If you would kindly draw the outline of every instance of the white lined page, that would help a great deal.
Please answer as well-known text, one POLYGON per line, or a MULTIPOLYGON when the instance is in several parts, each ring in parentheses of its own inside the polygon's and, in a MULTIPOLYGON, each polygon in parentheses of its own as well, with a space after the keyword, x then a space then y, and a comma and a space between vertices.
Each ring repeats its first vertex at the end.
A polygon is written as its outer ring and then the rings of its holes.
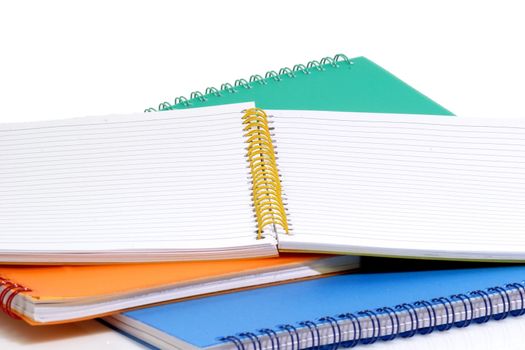
POLYGON ((279 167, 293 234, 279 236, 279 247, 286 250, 304 250, 363 254, 476 259, 525 260, 525 120, 507 120, 503 118, 476 120, 453 117, 300 111, 269 111, 274 128, 279 167))
POLYGON ((269 239, 264 242, 255 240, 256 223, 251 203, 250 180, 242 128, 242 111, 254 104, 237 104, 224 106, 131 115, 79 118, 57 121, 0 125, 0 198, 0 260, 10 261, 15 255, 21 261, 35 261, 37 255, 56 254, 59 261, 76 261, 75 253, 106 255, 95 259, 105 261, 113 253, 128 255, 128 260, 155 260, 155 252, 165 260, 176 260, 236 257, 275 254, 269 239), (228 249, 234 251, 230 257, 227 253, 228 249), (140 255, 147 251, 150 257, 140 255))

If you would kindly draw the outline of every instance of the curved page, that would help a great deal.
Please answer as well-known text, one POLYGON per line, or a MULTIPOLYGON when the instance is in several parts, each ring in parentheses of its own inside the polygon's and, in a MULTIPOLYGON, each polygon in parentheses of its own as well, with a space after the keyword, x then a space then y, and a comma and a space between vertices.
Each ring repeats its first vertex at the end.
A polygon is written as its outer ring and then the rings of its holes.
POLYGON ((191 260, 273 255, 277 252, 271 239, 256 240, 256 223, 252 207, 250 187, 250 174, 246 158, 242 127, 242 111, 254 104, 239 104, 188 110, 143 114, 80 118, 46 122, 6 124, 0 126, 0 262, 61 262, 191 260))
POLYGON ((297 111, 266 111, 274 116, 275 137, 283 189, 287 196, 289 219, 293 229, 293 235, 279 235, 279 247, 285 250, 296 250, 338 252, 357 254, 441 258, 516 260, 525 260, 525 120, 444 118, 435 116, 297 111))

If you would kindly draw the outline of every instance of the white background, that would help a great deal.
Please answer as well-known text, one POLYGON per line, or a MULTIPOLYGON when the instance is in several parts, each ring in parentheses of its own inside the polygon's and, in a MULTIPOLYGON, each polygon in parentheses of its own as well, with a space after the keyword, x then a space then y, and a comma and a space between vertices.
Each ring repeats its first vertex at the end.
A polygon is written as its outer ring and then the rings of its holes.
MULTIPOLYGON (((481 117, 497 115, 525 118, 525 50, 525 12, 518 1, 263 1, 256 2, 199 1, 87 1, 82 4, 70 1, 0 1, 0 122, 40 120, 102 114, 136 112, 164 101, 212 86, 287 66, 341 53, 350 57, 363 55, 371 59, 460 116, 481 117)), ((68 349, 73 348, 131 348, 130 342, 94 323, 34 330, 0 316, 0 348, 68 349)), ((521 349, 524 338, 525 318, 478 326, 435 336, 414 338, 406 342, 376 344, 368 349, 430 348, 431 340, 436 348, 461 349, 491 349, 503 347, 521 349)))
POLYGON ((525 10, 518 6, 519 1, 313 1, 184 1, 128 1, 87 1, 82 4, 72 1, 1 1, 0 9, 0 121, 48 119, 99 114, 135 112, 167 100, 212 86, 283 67, 341 53, 351 56, 365 55, 459 115, 511 114, 524 116, 525 74, 525 10))

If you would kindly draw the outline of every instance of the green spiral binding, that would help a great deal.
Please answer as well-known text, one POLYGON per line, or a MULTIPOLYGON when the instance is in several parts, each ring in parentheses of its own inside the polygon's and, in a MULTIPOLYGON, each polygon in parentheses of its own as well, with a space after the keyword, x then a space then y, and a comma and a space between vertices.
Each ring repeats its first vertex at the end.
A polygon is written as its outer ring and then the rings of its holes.
POLYGON ((268 71, 265 75, 265 79, 269 79, 271 78, 276 81, 281 81, 281 77, 279 75, 276 71, 270 70, 272 71, 268 71))
POLYGON ((258 83, 262 85, 266 85, 267 83, 261 75, 255 74, 256 75, 252 75, 249 80, 250 83, 254 82, 258 83))
POLYGON ((221 94, 219 90, 214 87, 208 87, 205 91, 205 95, 212 95, 212 94, 219 97, 221 94))
POLYGON ((205 96, 200 92, 198 91, 193 91, 190 96, 190 100, 197 99, 198 99, 203 102, 207 100, 205 96))
POLYGON ((241 86, 247 89, 251 89, 251 85, 250 87, 249 82, 244 79, 237 79, 234 84, 235 87, 239 87, 241 86))
POLYGON ((204 102, 212 95, 220 97, 224 94, 233 94, 238 92, 238 89, 251 89, 254 84, 264 85, 269 84, 267 80, 271 79, 277 82, 281 81, 283 77, 295 78, 299 73, 307 75, 315 71, 321 72, 325 70, 325 66, 329 65, 335 68, 339 68, 341 63, 350 66, 354 63, 344 54, 338 54, 333 57, 323 57, 320 61, 314 60, 308 62, 306 66, 302 64, 297 64, 291 69, 287 67, 281 68, 278 72, 271 70, 266 73, 264 78, 260 75, 256 74, 251 76, 248 80, 244 79, 237 79, 233 85, 229 83, 225 83, 221 85, 220 89, 213 87, 208 87, 204 94, 198 91, 192 92, 189 99, 182 96, 175 98, 173 103, 167 102, 163 102, 159 104, 158 108, 149 107, 143 112, 152 112, 170 110, 179 105, 187 107, 192 105, 192 101, 199 101, 204 102))

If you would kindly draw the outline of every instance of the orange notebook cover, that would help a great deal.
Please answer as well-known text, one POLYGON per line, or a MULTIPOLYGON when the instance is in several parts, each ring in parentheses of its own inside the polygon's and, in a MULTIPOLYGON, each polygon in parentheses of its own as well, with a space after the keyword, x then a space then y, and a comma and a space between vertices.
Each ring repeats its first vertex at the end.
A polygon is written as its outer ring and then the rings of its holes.
POLYGON ((20 317, 32 324, 58 323, 97 317, 136 307, 178 299, 185 298, 301 278, 315 277, 358 267, 358 258, 349 256, 340 256, 305 254, 284 254, 280 257, 270 258, 214 261, 172 262, 144 264, 49 266, 0 266, 0 303, 3 310, 13 317, 20 317))

